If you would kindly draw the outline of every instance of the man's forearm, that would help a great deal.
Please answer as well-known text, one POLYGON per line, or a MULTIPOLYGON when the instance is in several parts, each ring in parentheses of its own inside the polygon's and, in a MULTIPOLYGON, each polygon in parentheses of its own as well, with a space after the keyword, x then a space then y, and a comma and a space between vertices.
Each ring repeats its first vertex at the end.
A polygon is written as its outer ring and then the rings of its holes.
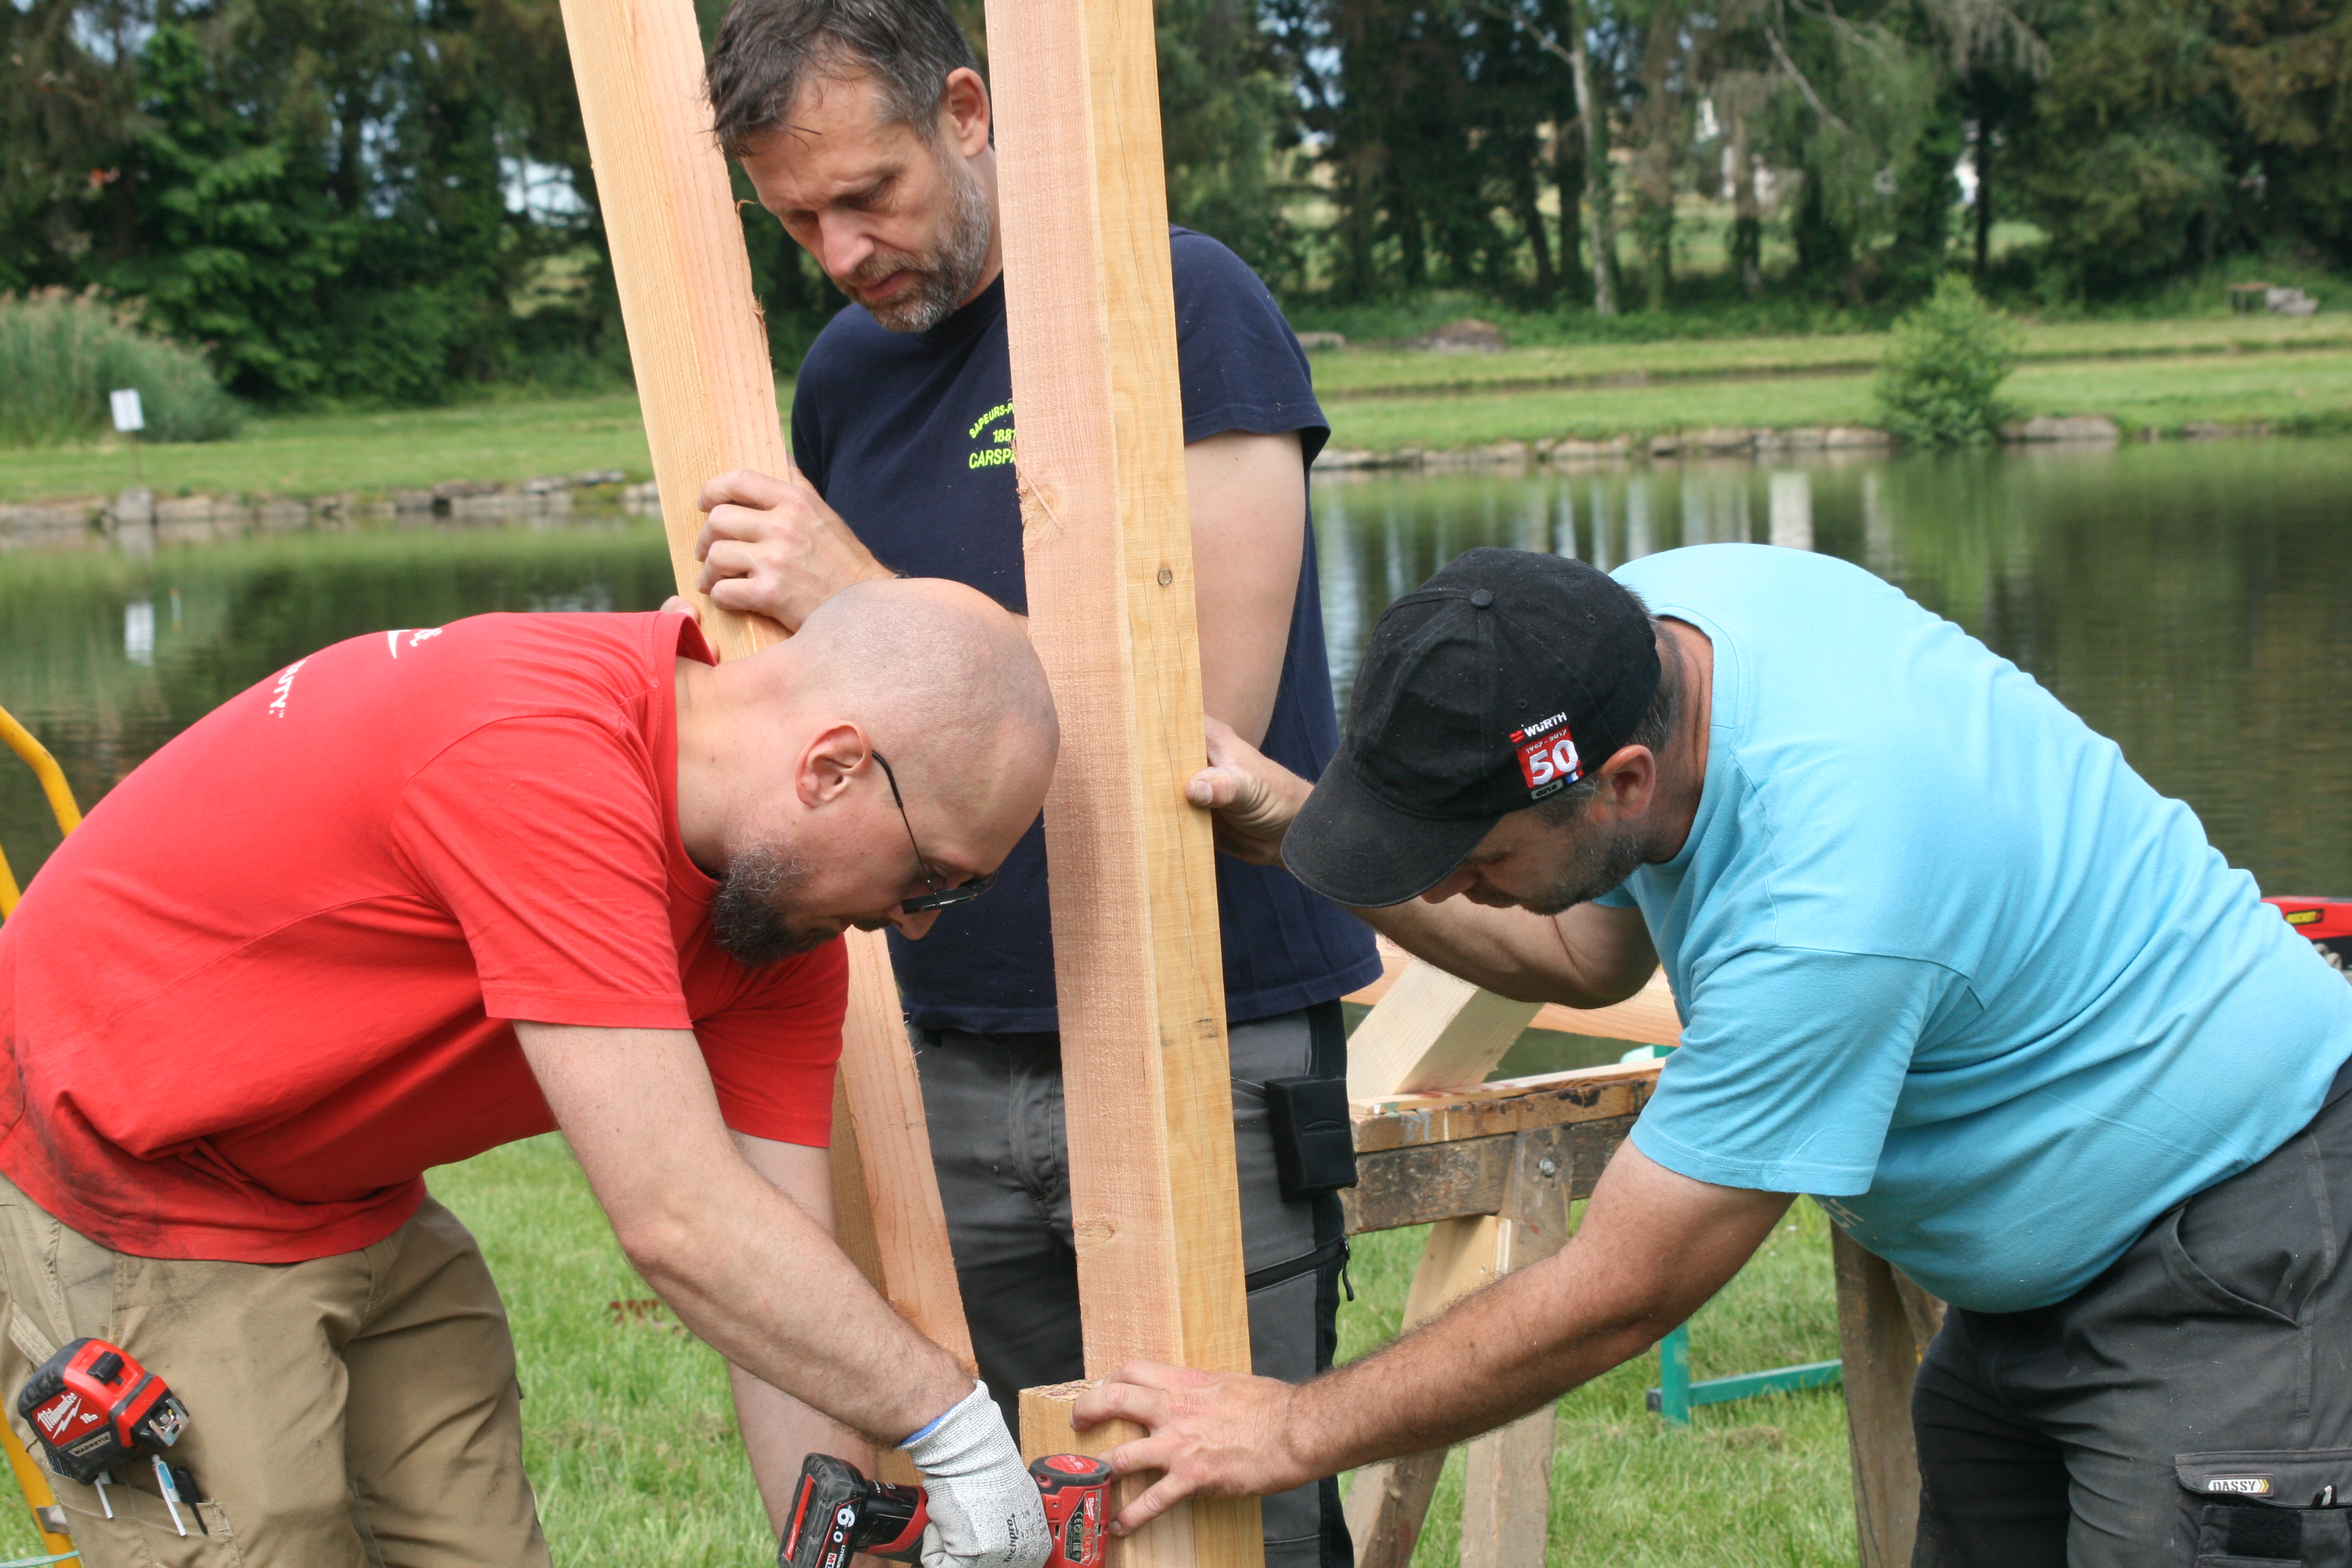
POLYGON ((692 1331, 738 1367, 884 1445, 896 1445, 970 1392, 971 1379, 954 1362, 894 1312, 815 1221, 744 1165, 718 1190, 685 1194, 656 1225, 633 1226, 622 1237, 634 1263, 692 1331))
POLYGON ((1332 1474, 1383 1458, 1445 1447, 1501 1426, 1637 1355, 1676 1325, 1628 1310, 1626 1303, 1587 1300, 1560 1306, 1560 1281, 1546 1276, 1561 1258, 1508 1277, 1457 1306, 1452 1313, 1377 1353, 1296 1389, 1295 1438, 1305 1468, 1314 1476, 1332 1474))

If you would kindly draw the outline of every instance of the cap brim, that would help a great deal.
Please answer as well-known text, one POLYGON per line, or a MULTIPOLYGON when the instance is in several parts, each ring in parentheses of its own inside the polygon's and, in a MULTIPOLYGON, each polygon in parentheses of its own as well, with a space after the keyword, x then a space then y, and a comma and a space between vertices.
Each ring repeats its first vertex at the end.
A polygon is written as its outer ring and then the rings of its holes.
POLYGON ((1285 835, 1283 862, 1301 883, 1319 895, 1349 908, 1380 908, 1403 903, 1444 880, 1500 819, 1436 820, 1407 814, 1378 799, 1358 781, 1352 771, 1341 762, 1328 768, 1285 835))

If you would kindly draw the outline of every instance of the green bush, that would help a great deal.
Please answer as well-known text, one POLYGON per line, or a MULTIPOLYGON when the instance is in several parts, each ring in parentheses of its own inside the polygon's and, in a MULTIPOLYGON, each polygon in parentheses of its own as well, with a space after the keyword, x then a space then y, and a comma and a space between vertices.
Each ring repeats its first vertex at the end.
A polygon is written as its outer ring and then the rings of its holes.
POLYGON ((124 314, 92 297, 49 290, 21 298, 0 296, 0 447, 42 447, 91 440, 110 427, 110 391, 134 387, 141 393, 146 440, 205 442, 234 437, 241 416, 238 405, 219 384, 201 355, 184 346, 142 333, 124 314))
POLYGON ((2005 317, 1986 305, 1965 277, 1949 273, 1939 279, 1930 300, 1895 322, 1891 347, 1880 368, 1874 392, 1882 425, 1901 442, 1914 446, 1967 446, 1993 442, 2015 412, 1997 395, 2000 385, 2014 367, 2018 354, 2017 334, 2005 317))

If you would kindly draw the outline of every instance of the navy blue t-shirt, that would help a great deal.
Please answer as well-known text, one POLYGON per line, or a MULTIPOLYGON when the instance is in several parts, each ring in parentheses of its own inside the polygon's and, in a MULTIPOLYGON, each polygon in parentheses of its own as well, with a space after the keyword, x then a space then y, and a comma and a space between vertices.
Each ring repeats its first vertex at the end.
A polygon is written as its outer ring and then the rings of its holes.
MULTIPOLYGON (((861 306, 845 307, 822 333, 801 365, 791 423, 796 458, 806 476, 880 562, 899 572, 962 581, 1025 615, 1026 595, 1012 442, 1013 425, 1002 279, 936 328, 920 335, 888 332, 861 306)), ((1329 434, 1313 394, 1307 359, 1267 289, 1238 258, 1209 237, 1171 228, 1185 441, 1236 430, 1269 435, 1297 430, 1310 462, 1329 434)), ((985 1032, 1054 1031, 1056 1018, 1042 823, 1023 838, 985 898, 945 911, 920 942, 892 937, 894 965, 912 1020, 921 1026, 985 1032)), ((1235 1021, 1265 1017, 1338 997, 1372 980, 1381 969, 1369 931, 1351 916, 1307 892, 1285 871, 1219 857, 1216 860, 1228 1016, 1235 1021)), ((1337 729, 1320 612, 1316 551, 1308 530, 1280 684, 1263 751, 1306 778, 1318 778, 1337 746, 1337 729)))

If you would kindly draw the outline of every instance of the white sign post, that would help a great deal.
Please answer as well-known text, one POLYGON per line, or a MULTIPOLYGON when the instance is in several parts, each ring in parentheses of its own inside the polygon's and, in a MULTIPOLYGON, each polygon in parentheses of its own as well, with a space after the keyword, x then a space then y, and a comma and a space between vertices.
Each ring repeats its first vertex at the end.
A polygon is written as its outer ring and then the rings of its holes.
POLYGON ((130 434, 144 430, 143 415, 140 393, 134 388, 112 390, 110 395, 113 425, 119 433, 130 434))

